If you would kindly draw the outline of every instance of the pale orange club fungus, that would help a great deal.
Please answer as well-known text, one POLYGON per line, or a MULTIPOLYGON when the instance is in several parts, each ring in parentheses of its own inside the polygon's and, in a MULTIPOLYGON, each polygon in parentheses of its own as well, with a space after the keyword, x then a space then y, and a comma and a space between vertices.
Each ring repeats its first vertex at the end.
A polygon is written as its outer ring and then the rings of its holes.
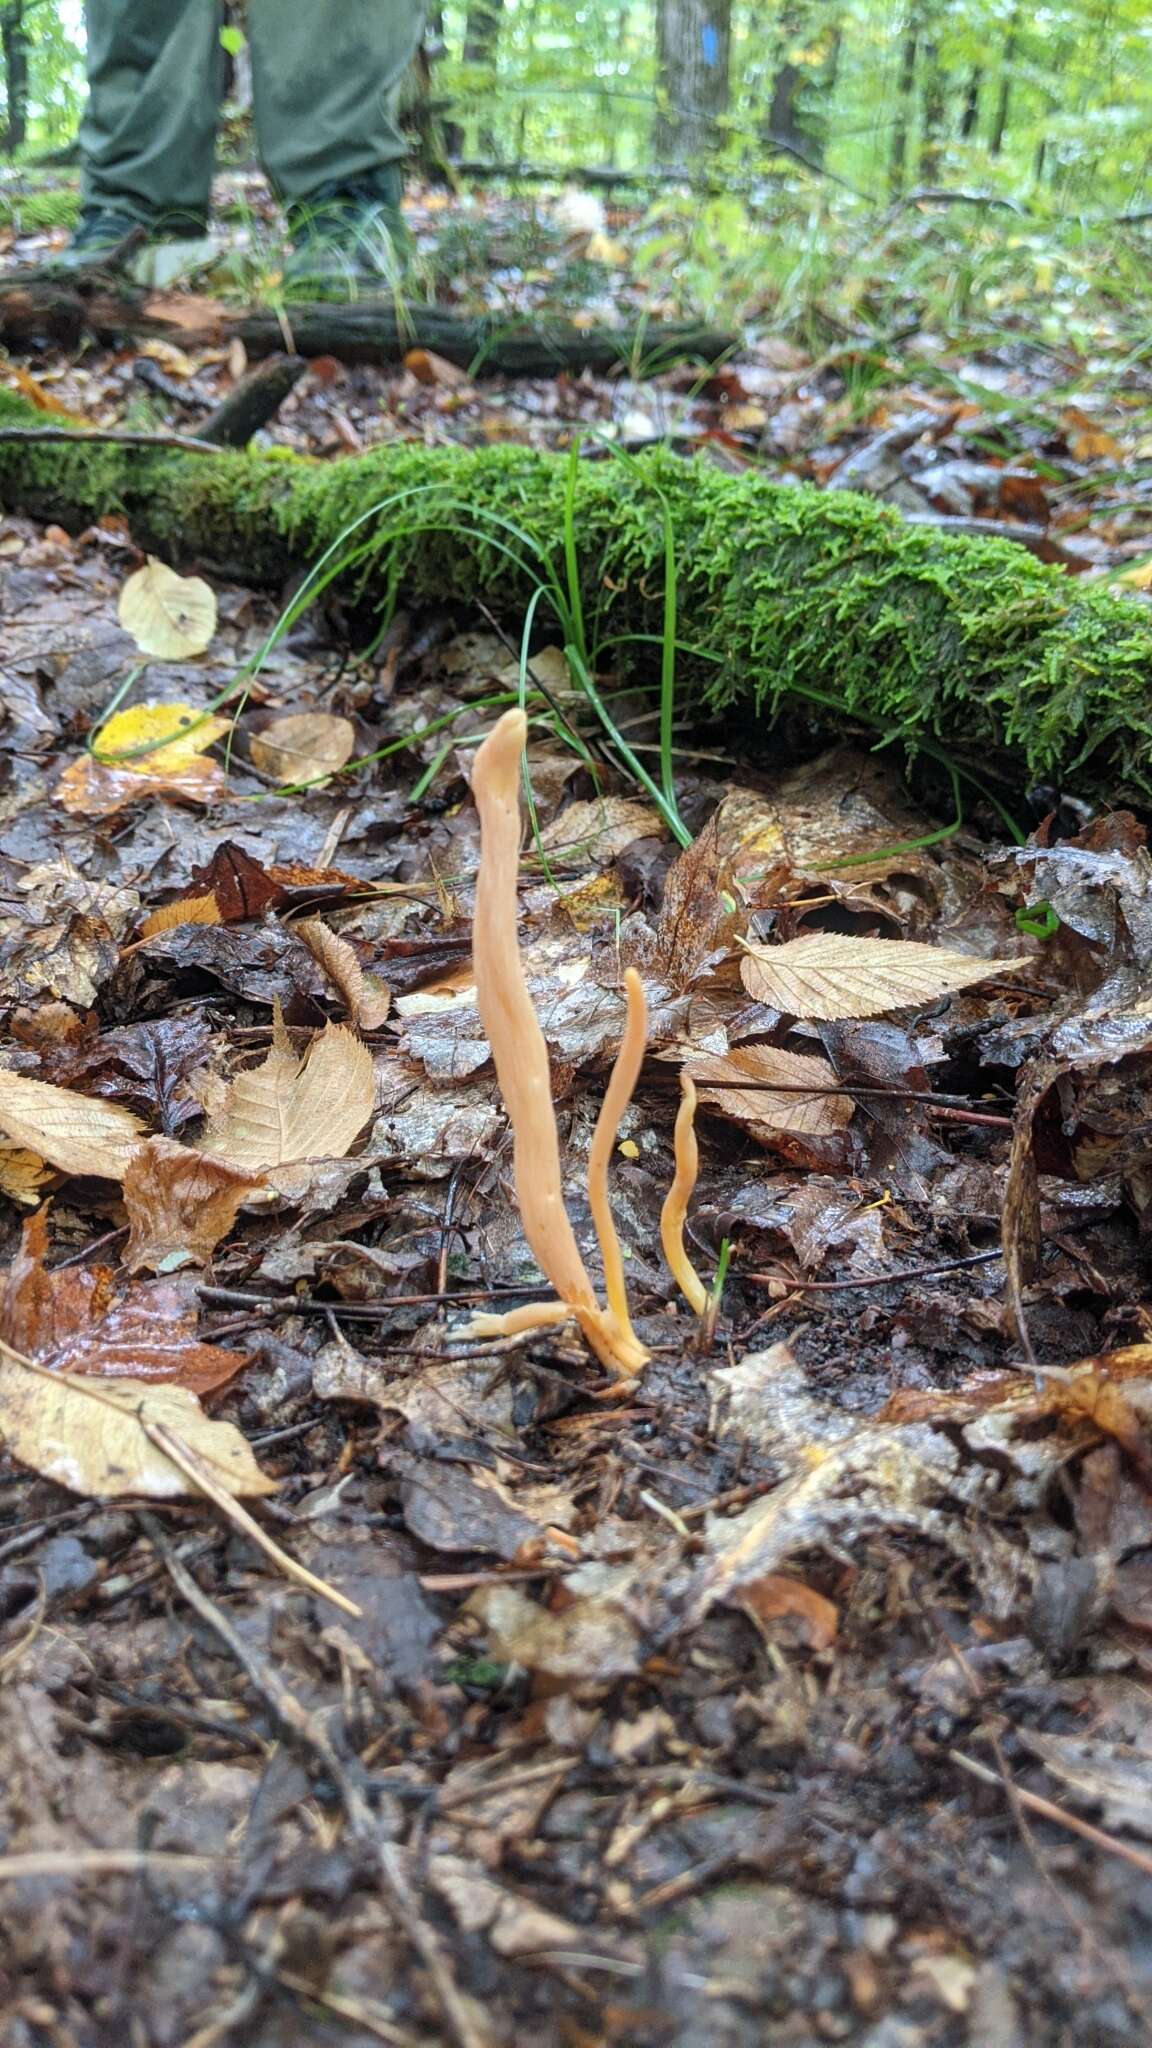
POLYGON ((520 762, 527 731, 526 715, 518 709, 505 712, 477 753, 471 781, 482 833, 473 927, 473 960, 478 1006, 512 1128, 516 1194, 525 1234, 536 1259, 560 1300, 473 1319, 463 1334, 472 1337, 502 1336, 552 1326, 573 1315, 598 1359, 619 1378, 641 1371, 649 1355, 633 1331, 626 1301, 623 1259, 608 1203, 608 1169, 621 1117, 630 1100, 644 1054, 647 1020, 643 987, 634 969, 625 972, 626 1028, 593 1137, 588 1166, 589 1199, 604 1264, 607 1306, 599 1305, 564 1205, 558 1134, 554 1114, 547 1047, 525 981, 517 937, 517 891, 520 851, 520 762))

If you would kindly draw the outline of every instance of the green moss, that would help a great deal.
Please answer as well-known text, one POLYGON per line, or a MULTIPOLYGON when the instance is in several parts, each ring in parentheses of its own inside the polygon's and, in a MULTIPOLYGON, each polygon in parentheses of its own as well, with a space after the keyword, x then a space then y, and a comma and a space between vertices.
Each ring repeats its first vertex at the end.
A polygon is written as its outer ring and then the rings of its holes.
MULTIPOLYGON (((712 703, 771 715, 790 694, 830 699, 910 745, 932 742, 979 764, 994 756, 1021 777, 1070 776, 1115 796, 1122 785, 1152 790, 1152 618, 1140 600, 1082 584, 1007 542, 970 540, 909 526, 870 499, 739 477, 661 453, 633 466, 611 461, 581 465, 576 490, 576 535, 585 606, 593 638, 661 631, 665 503, 676 535, 681 634, 720 660, 682 663, 684 684, 712 703)), ((562 584, 565 461, 521 448, 435 449, 409 444, 334 464, 253 454, 187 455, 101 446, 0 445, 0 502, 72 524, 120 508, 143 544, 272 583, 311 565, 355 520, 370 551, 349 574, 383 588, 386 573, 406 604, 484 601, 515 627, 546 563, 562 584)), ((656 673, 652 653, 613 646, 643 681, 656 673)), ((0 392, 0 423, 28 424, 24 402, 0 392)))

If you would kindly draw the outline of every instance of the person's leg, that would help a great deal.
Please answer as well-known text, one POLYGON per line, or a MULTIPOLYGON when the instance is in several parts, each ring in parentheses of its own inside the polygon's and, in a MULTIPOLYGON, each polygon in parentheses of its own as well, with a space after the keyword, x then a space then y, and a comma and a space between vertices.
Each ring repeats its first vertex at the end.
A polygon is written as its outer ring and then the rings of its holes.
POLYGON ((127 217, 147 225, 163 224, 169 231, 202 232, 209 209, 218 113, 227 62, 219 40, 221 10, 218 0, 86 0, 88 101, 80 132, 86 214, 127 217))
MULTIPOLYGON (((424 0, 249 0, 248 21, 252 60, 255 128, 260 156, 276 194, 290 208, 373 179, 402 160, 406 147, 395 117, 401 81, 419 45, 423 29, 424 0)), ((383 183, 400 195, 399 172, 394 167, 383 183)))

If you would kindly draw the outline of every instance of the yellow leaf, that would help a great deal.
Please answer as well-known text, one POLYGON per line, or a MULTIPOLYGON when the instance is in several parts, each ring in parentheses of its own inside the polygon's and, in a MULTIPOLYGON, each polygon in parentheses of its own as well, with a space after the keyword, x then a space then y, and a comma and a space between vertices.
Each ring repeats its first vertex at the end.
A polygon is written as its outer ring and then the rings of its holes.
POLYGON ((916 942, 850 937, 833 933, 822 933, 773 946, 748 943, 740 971, 744 985, 752 998, 797 1018, 828 1021, 876 1016, 891 1010, 920 1006, 968 986, 1027 965, 1027 956, 989 961, 916 942))
POLYGON ((214 741, 228 730, 229 721, 216 715, 204 715, 188 703, 146 703, 115 713, 93 738, 93 751, 100 763, 147 776, 172 777, 191 767, 214 741))
POLYGON ((35 1206, 40 1200, 43 1187, 53 1176, 53 1170, 37 1152, 10 1143, 0 1142, 0 1191, 16 1203, 25 1206, 35 1206))
POLYGON ((190 924, 205 924, 218 925, 223 922, 215 892, 210 891, 206 893, 182 898, 160 907, 145 918, 140 927, 140 937, 147 938, 177 927, 190 924))
POLYGON ((1113 577, 1113 581, 1141 591, 1152 589, 1152 556, 1133 564, 1130 568, 1119 572, 1113 577))
POLYGON ((344 1157, 373 1112, 375 1092, 372 1058, 368 1048, 348 1028, 331 1024, 311 1042, 302 1059, 296 1054, 277 1011, 271 1051, 261 1065, 235 1074, 219 1106, 214 1108, 200 1141, 200 1149, 241 1170, 261 1170, 308 1159, 344 1157))
POLYGON ((0 1070, 0 1129, 13 1144, 26 1148, 66 1173, 119 1179, 141 1145, 145 1126, 124 1107, 5 1070, 0 1070))
POLYGON ((121 592, 118 611, 120 624, 133 638, 141 652, 161 660, 186 660, 206 650, 216 630, 217 608, 215 593, 202 578, 182 577, 157 558, 149 556, 144 567, 129 577, 121 592))
POLYGON ((273 721, 250 741, 251 760, 259 770, 281 782, 309 782, 337 771, 352 757, 356 742, 355 729, 350 720, 328 713, 307 713, 287 716, 273 721))
POLYGON ((277 1484, 261 1471, 244 1436, 231 1424, 207 1419, 195 1394, 177 1385, 131 1380, 98 1380, 88 1376, 59 1374, 26 1360, 0 1344, 0 1435, 17 1461, 74 1492, 101 1500, 132 1495, 155 1499, 199 1498, 201 1491, 149 1435, 147 1426, 162 1426, 187 1445, 224 1492, 235 1498, 273 1493, 277 1484))

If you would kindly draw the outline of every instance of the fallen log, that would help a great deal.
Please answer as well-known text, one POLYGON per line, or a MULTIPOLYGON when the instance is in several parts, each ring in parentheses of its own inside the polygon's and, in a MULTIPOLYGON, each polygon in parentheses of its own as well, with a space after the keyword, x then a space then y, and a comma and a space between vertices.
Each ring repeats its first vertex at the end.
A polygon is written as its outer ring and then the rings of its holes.
POLYGON ((333 356, 345 362, 396 366, 412 348, 425 349, 479 375, 548 376, 561 371, 606 373, 624 366, 645 377, 683 359, 713 365, 737 349, 736 336, 700 325, 657 322, 620 329, 584 328, 546 317, 462 319, 438 309, 397 303, 393 297, 348 303, 290 303, 276 311, 236 308, 205 300, 203 319, 196 323, 197 299, 147 293, 105 273, 79 279, 18 271, 0 279, 0 343, 16 354, 33 354, 49 347, 75 350, 89 337, 109 346, 139 338, 164 339, 184 348, 200 343, 218 346, 237 336, 253 358, 290 350, 305 357, 333 356))
MULTIPOLYGON (((679 637, 692 645, 678 663, 685 697, 766 719, 790 698, 810 701, 834 721, 852 718, 962 764, 1004 768, 1018 786, 1054 779, 1111 797, 1152 795, 1152 615, 1142 600, 1086 584, 1000 540, 959 537, 905 524, 894 512, 862 496, 775 483, 657 452, 639 460, 582 462, 570 499, 573 551, 592 656, 637 687, 657 687, 660 651, 642 637, 662 634, 667 541, 676 558, 679 637)), ((112 509, 125 513, 136 541, 154 552, 277 586, 307 568, 348 535, 344 593, 363 602, 484 604, 515 631, 537 587, 567 588, 564 539, 570 471, 565 459, 512 446, 467 450, 407 444, 329 464, 275 453, 157 451, 81 441, 0 445, 0 506, 79 528, 112 509)), ((15 395, 0 392, 0 424, 35 424, 37 416, 15 395)), ((540 604, 539 630, 555 636, 558 619, 540 604)))

